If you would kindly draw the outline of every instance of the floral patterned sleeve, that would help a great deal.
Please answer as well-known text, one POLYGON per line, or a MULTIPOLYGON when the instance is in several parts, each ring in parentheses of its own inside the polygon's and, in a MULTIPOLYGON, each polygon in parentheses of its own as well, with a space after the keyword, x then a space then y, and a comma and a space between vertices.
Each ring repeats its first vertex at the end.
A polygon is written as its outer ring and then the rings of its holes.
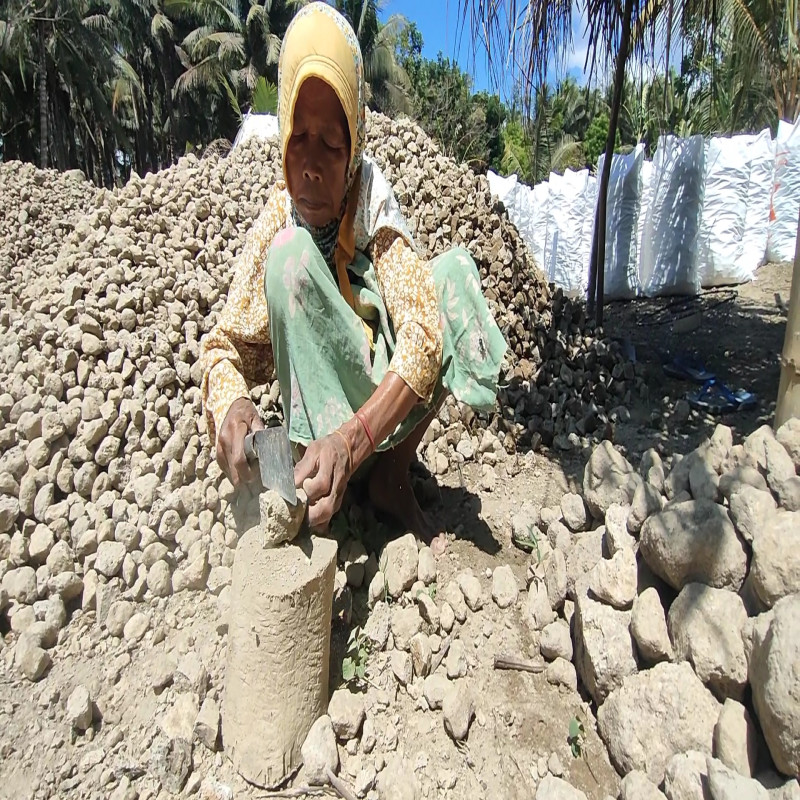
POLYGON ((225 306, 216 325, 202 341, 200 357, 203 368, 201 391, 211 441, 216 443, 216 436, 233 402, 240 397, 249 397, 250 386, 267 381, 273 372, 273 358, 270 344, 268 310, 264 289, 264 272, 268 247, 277 232, 284 226, 286 218, 283 188, 279 183, 271 193, 266 206, 249 233, 232 281, 225 306))
POLYGON ((386 308, 395 330, 396 347, 388 369, 398 374, 421 399, 430 402, 440 372, 442 359, 442 336, 436 291, 430 267, 420 259, 409 244, 395 230, 384 228, 377 233, 373 242, 371 256, 386 308))

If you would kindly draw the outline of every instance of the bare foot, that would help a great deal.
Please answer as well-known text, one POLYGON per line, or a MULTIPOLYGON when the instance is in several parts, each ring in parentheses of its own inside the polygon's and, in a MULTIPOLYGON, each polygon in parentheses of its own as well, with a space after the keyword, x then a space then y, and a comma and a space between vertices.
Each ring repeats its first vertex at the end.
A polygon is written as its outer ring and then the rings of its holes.
POLYGON ((413 490, 408 469, 399 467, 390 453, 384 453, 373 468, 369 478, 368 489, 370 500, 377 509, 390 515, 432 548, 435 555, 440 555, 445 551, 447 542, 443 531, 436 525, 435 520, 421 509, 413 490))

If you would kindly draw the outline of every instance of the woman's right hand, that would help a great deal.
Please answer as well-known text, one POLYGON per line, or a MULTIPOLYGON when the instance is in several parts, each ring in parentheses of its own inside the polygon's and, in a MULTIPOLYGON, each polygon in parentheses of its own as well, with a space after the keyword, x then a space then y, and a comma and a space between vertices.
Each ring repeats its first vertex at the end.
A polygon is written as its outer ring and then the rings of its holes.
POLYGON ((244 440, 248 433, 264 429, 264 425, 255 406, 249 398, 241 397, 234 401, 227 413, 219 432, 216 450, 216 457, 220 466, 236 488, 242 483, 249 483, 255 481, 259 475, 257 466, 249 464, 244 452, 244 440))

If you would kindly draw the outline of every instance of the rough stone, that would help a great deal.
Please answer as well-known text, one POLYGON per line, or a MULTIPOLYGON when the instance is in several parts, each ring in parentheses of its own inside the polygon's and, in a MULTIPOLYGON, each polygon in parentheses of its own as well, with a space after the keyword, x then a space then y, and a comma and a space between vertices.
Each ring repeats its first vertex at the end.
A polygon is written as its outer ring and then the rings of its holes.
POLYGON ((610 556, 615 555, 618 551, 627 547, 633 549, 637 547, 636 540, 629 531, 628 522, 631 512, 631 507, 626 505, 612 504, 607 510, 605 516, 605 545, 610 556))
POLYGON ((485 601, 481 585, 479 580, 470 570, 466 570, 458 574, 457 578, 458 584, 463 594, 467 606, 471 611, 476 612, 480 610, 483 606, 485 601))
POLYGON ((209 696, 203 702, 194 724, 193 731, 194 737, 199 741, 208 749, 215 753, 218 749, 219 733, 221 717, 219 705, 214 699, 209 696))
POLYGON ((774 606, 772 619, 764 637, 756 636, 750 661, 750 682, 752 687, 755 710, 775 765, 781 773, 795 776, 800 773, 800 685, 798 681, 797 670, 800 663, 800 594, 794 594, 780 600, 774 606))
POLYGON ((586 504, 595 518, 602 520, 609 506, 615 503, 630 504, 640 479, 626 459, 616 450, 610 441, 605 440, 594 449, 584 471, 583 493, 586 504))
POLYGON ((405 591, 411 587, 418 577, 418 568, 419 560, 417 544, 414 535, 410 533, 388 542, 381 555, 379 562, 380 569, 384 574, 388 591, 392 597, 397 598, 405 591))
POLYGON ((125 626, 135 613, 135 607, 133 603, 125 600, 119 600, 112 603, 108 610, 105 620, 106 627, 110 634, 117 637, 122 637, 125 626))
POLYGON ((758 749, 758 735, 756 727, 746 707, 732 698, 727 698, 724 703, 714 730, 713 751, 715 756, 728 767, 747 777, 754 777, 757 769, 758 749))
POLYGON ((420 677, 424 677, 429 673, 432 660, 432 652, 428 636, 421 632, 411 638, 410 649, 412 659, 414 674, 420 677))
POLYGON ((542 655, 547 659, 552 661, 559 657, 571 661, 573 654, 573 648, 569 625, 562 620, 558 620, 544 627, 541 635, 540 642, 540 650, 542 655))
POLYGON ((764 528, 772 526, 772 518, 777 510, 777 504, 769 491, 762 491, 744 483, 736 489, 730 496, 729 501, 730 516, 737 531, 744 540, 752 544, 759 537, 764 528))
POLYGON ((172 591, 172 578, 169 565, 165 560, 158 560, 148 569, 147 576, 147 587, 155 597, 166 597, 170 595, 172 591))
POLYGON ((159 736, 153 743, 150 750, 149 768, 167 792, 175 794, 181 792, 193 767, 191 740, 180 738, 171 739, 165 736, 159 736))
POLYGON ((714 758, 707 758, 708 783, 713 800, 769 800, 769 795, 766 789, 757 781, 741 775, 714 758))
POLYGON ((335 690, 329 702, 328 712, 334 732, 339 739, 345 741, 356 738, 360 731, 366 715, 363 695, 352 692, 346 688, 335 690))
POLYGON ((558 686, 563 685, 573 692, 577 691, 577 673, 572 662, 562 658, 556 658, 554 661, 548 664, 545 673, 548 683, 558 686))
POLYGON ((567 594, 568 579, 567 574, 566 558, 561 550, 554 550, 549 556, 545 563, 545 569, 544 580, 549 602, 552 609, 559 610, 563 607, 567 594))
POLYGON ((422 629, 423 621, 416 604, 403 608, 396 608, 391 611, 391 631, 394 637, 395 647, 402 650, 408 651, 413 637, 422 629))
POLYGON ((674 654, 668 631, 665 613, 657 590, 653 587, 648 587, 634 600, 631 621, 631 631, 639 653, 645 660, 652 663, 671 660, 674 654))
POLYGON ((634 770, 624 777, 621 783, 620 790, 620 800, 665 800, 665 796, 658 788, 655 784, 650 781, 646 774, 638 770, 634 770))
POLYGON ((439 674, 434 674, 426 677, 423 684, 423 694, 430 709, 435 710, 441 708, 444 698, 446 692, 451 685, 450 681, 443 675, 439 674))
POLYGON ((150 626, 150 618, 146 613, 138 612, 133 615, 124 626, 123 632, 123 636, 126 641, 138 642, 143 638, 150 626))
POLYGON ((458 639, 452 642, 445 660, 447 677, 451 679, 457 679, 466 676, 468 667, 466 652, 463 642, 458 639))
POLYGON ((630 607, 636 595, 637 587, 637 563, 634 551, 628 547, 620 550, 610 559, 603 559, 594 566, 588 576, 589 588, 598 599, 618 609, 625 609, 630 607))
POLYGON ((329 716, 323 714, 312 726, 301 748, 305 775, 309 783, 313 785, 324 785, 328 783, 328 769, 335 774, 339 767, 339 757, 336 742, 336 736, 329 716))
POLYGON ((689 473, 689 485, 692 496, 695 500, 707 500, 715 502, 720 498, 719 477, 707 456, 701 456, 693 460, 689 473))
POLYGON ((519 589, 516 578, 510 565, 502 565, 494 569, 492 577, 492 598, 499 608, 504 609, 515 605, 518 597, 519 589))
POLYGON ((563 496, 560 504, 562 513, 563 521, 571 531, 576 532, 584 531, 588 524, 588 515, 586 506, 581 495, 574 493, 568 493, 563 496))
POLYGON ((413 680, 413 662, 410 653, 400 650, 392 650, 390 658, 390 664, 392 672, 399 683, 403 686, 409 686, 413 680))
POLYGON ((773 606, 779 599, 793 593, 800 592, 800 511, 777 513, 763 523, 759 534, 754 538, 752 546, 753 552, 749 581, 756 595, 768 608, 773 606))
POLYGON ((34 640, 26 640, 27 632, 22 634, 16 646, 15 662, 22 673, 27 679, 34 682, 39 680, 49 668, 52 662, 50 655, 41 647, 36 644, 34 640))
POLYGON ((23 604, 32 604, 38 598, 38 592, 36 578, 36 573, 32 567, 28 566, 22 566, 15 569, 11 569, 3 575, 2 582, 2 586, 9 598, 23 604))
POLYGON ((776 438, 788 453, 794 464, 796 473, 800 474, 800 419, 796 418, 790 418, 780 427, 776 433, 776 438))
POLYGON ((707 753, 691 750, 686 752, 674 755, 670 760, 665 770, 664 791, 668 800, 712 800, 708 786, 707 753))
POLYGON ((446 732, 456 741, 462 741, 467 738, 471 722, 475 715, 474 702, 469 689, 456 683, 450 686, 445 693, 442 704, 443 719, 446 732))
POLYGON ((640 552, 653 572, 679 591, 688 583, 700 582, 716 588, 728 588, 737 592, 744 580, 747 567, 747 558, 744 546, 736 532, 725 509, 710 500, 678 502, 648 519, 641 530, 640 552))
POLYGON ((647 518, 661 511, 664 503, 661 492, 649 482, 645 482, 638 485, 634 493, 626 523, 628 530, 634 534, 638 534, 647 518))
MULTIPOLYGON (((451 579, 444 587, 441 592, 441 597, 451 608, 457 621, 462 624, 466 621, 467 615, 467 606, 462 592, 457 582, 451 579)), ((444 607, 441 612, 442 622, 444 626, 444 607)))
POLYGON ((163 733, 170 739, 182 738, 190 743, 193 739, 194 726, 199 712, 199 702, 196 695, 189 693, 178 694, 173 703, 161 719, 160 726, 163 733))
POLYGON ((535 630, 542 630, 555 619, 555 614, 551 606, 546 586, 544 582, 539 580, 534 580, 529 587, 527 601, 528 619, 535 630))
POLYGON ((94 565, 94 569, 100 574, 108 578, 112 578, 119 574, 127 551, 124 543, 113 541, 103 541, 98 546, 94 565))
POLYGON ((418 556, 417 578, 426 585, 433 583, 437 580, 437 570, 435 557, 430 547, 426 547, 420 548, 418 556))
POLYGON ((635 673, 637 668, 633 644, 630 633, 630 612, 617 610, 591 599, 586 591, 577 593, 574 622, 575 640, 575 664, 580 677, 589 692, 598 704, 602 703, 611 692, 621 686, 626 677, 635 673))
POLYGON ((679 664, 661 663, 646 671, 627 677, 622 686, 611 693, 598 711, 598 728, 615 766, 622 775, 636 769, 643 771, 657 786, 663 780, 667 764, 675 754, 694 749, 711 755, 714 729, 720 712, 720 704, 698 678, 688 663, 684 662, 679 664))
POLYGON ((567 596, 573 598, 576 590, 576 583, 594 567, 603 557, 603 545, 604 533, 600 529, 577 534, 574 538, 573 543, 566 555, 567 596))
POLYGON ((277 491, 269 490, 259 493, 260 531, 262 545, 267 548, 274 547, 286 542, 291 541, 298 535, 306 511, 305 495, 298 492, 298 501, 296 505, 289 504, 277 491))
POLYGON ((72 727, 80 732, 86 731, 92 725, 93 711, 93 705, 91 696, 88 689, 82 685, 77 685, 70 694, 66 706, 66 713, 72 727))
POLYGON ((574 787, 566 781, 553 775, 546 775, 539 784, 536 791, 535 800, 587 800, 586 794, 580 790, 574 787))
POLYGON ((698 676, 720 698, 731 697, 741 699, 747 680, 747 664, 742 637, 747 615, 742 599, 735 593, 692 582, 684 587, 670 608, 668 616, 668 626, 676 657, 691 662, 698 676))
POLYGON ((194 651, 189 651, 179 660, 174 675, 174 686, 178 692, 194 694, 198 696, 201 702, 204 698, 209 684, 209 674, 200 656, 194 651))
POLYGON ((442 605, 440 611, 440 622, 442 630, 448 633, 451 631, 455 624, 456 620, 455 613, 449 603, 445 601, 442 605))

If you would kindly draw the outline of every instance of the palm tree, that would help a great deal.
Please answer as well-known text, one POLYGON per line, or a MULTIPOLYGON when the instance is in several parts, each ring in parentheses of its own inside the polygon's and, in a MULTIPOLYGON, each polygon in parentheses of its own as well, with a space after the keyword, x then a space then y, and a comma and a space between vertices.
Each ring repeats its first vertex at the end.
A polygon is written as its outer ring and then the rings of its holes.
POLYGON ((411 113, 410 82, 407 73, 396 57, 396 44, 403 31, 408 25, 407 19, 398 13, 393 15, 382 25, 378 16, 382 6, 377 0, 336 0, 335 6, 350 22, 356 32, 362 52, 369 104, 378 111, 411 113))
POLYGON ((732 101, 744 104, 747 98, 766 89, 772 97, 779 118, 793 123, 800 113, 800 2, 796 0, 722 0, 719 30, 720 49, 723 56, 722 63, 728 67, 727 79, 732 101))
POLYGON ((184 69, 175 82, 174 95, 199 108, 211 102, 218 115, 222 113, 220 101, 228 104, 236 124, 242 119, 241 106, 246 102, 251 104, 261 77, 269 87, 277 82, 277 67, 282 37, 296 11, 304 4, 304 0, 250 0, 246 15, 242 15, 238 0, 164 0, 166 14, 178 20, 191 21, 193 25, 176 49, 184 69))
POLYGON ((613 64, 613 89, 603 171, 599 182, 589 280, 589 306, 596 306, 598 323, 602 322, 607 195, 613 152, 617 135, 628 57, 652 55, 657 37, 651 34, 659 25, 666 34, 668 44, 677 21, 686 31, 691 20, 698 38, 714 39, 717 17, 715 0, 567 0, 460 0, 462 21, 472 29, 473 41, 483 43, 498 72, 498 62, 503 59, 506 67, 517 72, 530 98, 532 87, 546 83, 553 64, 563 64, 566 46, 571 42, 574 12, 587 21, 588 61, 594 71, 598 66, 613 64))
POLYGON ((111 24, 106 3, 86 0, 17 0, 6 5, 6 15, 0 23, 0 58, 5 93, 17 95, 10 105, 27 105, 35 86, 39 135, 38 146, 39 163, 43 168, 53 164, 63 169, 79 163, 90 169, 104 159, 103 142, 98 140, 98 130, 104 126, 122 135, 122 129, 115 122, 107 89, 118 76, 128 72, 128 66, 114 49, 111 24))

